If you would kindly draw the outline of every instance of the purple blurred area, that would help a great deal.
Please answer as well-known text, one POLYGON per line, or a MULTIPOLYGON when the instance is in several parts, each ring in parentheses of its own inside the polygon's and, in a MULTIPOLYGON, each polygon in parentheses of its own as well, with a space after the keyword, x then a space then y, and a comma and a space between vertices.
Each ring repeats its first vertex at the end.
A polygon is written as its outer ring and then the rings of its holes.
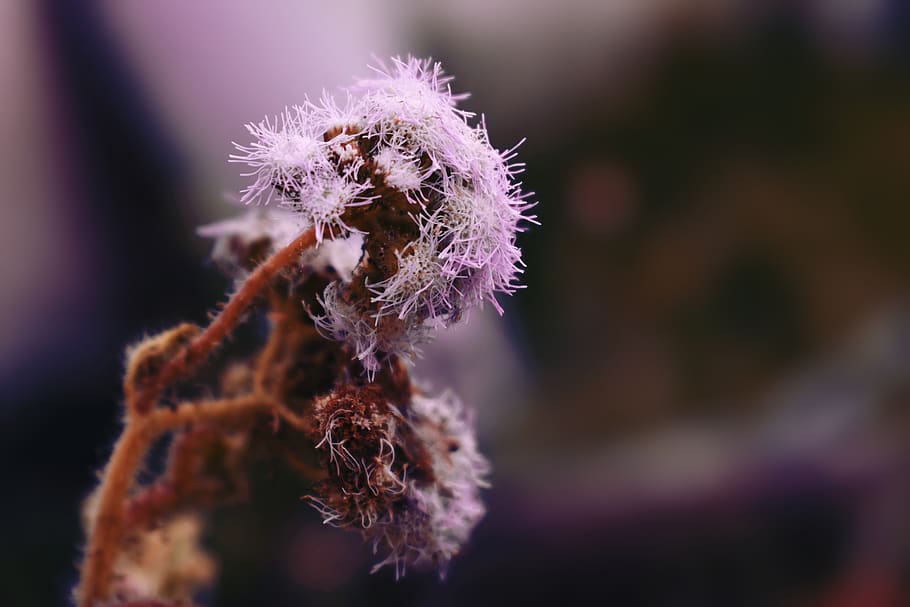
POLYGON ((910 5, 900 0, 640 0, 403 2, 257 3, 38 0, 0 4, 0 53, 3 207, 0 235, 0 458, 9 482, 1 502, 0 605, 66 605, 80 556, 79 508, 117 435, 123 348, 137 338, 185 319, 202 323, 230 285, 206 259, 209 244, 195 235, 196 226, 234 213, 240 171, 226 162, 233 141, 246 141, 243 124, 352 81, 373 58, 408 52, 438 58, 469 97, 466 109, 484 112, 494 146, 504 149, 527 136, 520 152, 542 224, 522 236, 528 288, 507 301, 503 319, 487 308, 427 348, 416 374, 434 388, 453 387, 477 409, 482 446, 495 466, 487 516, 444 582, 418 572, 397 583, 388 571, 367 575, 372 557, 356 536, 327 528, 297 499, 304 491, 292 477, 261 470, 251 504, 220 509, 212 518, 207 542, 222 564, 221 579, 205 605, 539 605, 564 604, 874 607, 910 605, 910 237, 910 5))

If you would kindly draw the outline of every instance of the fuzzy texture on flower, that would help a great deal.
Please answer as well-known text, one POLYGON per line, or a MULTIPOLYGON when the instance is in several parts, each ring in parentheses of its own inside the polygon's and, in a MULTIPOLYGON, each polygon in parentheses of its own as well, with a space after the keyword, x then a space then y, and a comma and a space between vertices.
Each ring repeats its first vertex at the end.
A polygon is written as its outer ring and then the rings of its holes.
POLYGON ((317 103, 308 102, 288 110, 280 117, 247 127, 255 142, 237 146, 239 153, 230 160, 249 164, 254 181, 243 191, 243 201, 267 203, 276 197, 279 208, 304 219, 292 221, 288 232, 300 231, 302 225, 316 226, 318 239, 364 233, 363 255, 349 279, 330 285, 321 298, 322 310, 312 312, 318 327, 326 336, 349 344, 371 378, 388 356, 414 356, 417 346, 429 339, 434 329, 460 320, 465 312, 489 300, 501 314, 495 293, 513 293, 523 264, 515 239, 525 223, 536 221, 526 211, 532 206, 516 178, 524 166, 514 162, 515 148, 502 152, 491 146, 483 118, 472 127, 473 115, 456 107, 462 96, 451 93, 451 80, 438 63, 409 57, 392 59, 391 65, 374 68, 374 77, 358 81, 344 104, 338 105, 327 94, 317 103))
POLYGON ((361 531, 376 551, 386 554, 374 567, 373 572, 387 565, 393 566, 397 577, 403 575, 409 566, 434 567, 443 575, 451 558, 457 554, 485 512, 478 489, 487 486, 488 463, 478 451, 471 422, 460 402, 450 392, 436 398, 414 395, 408 408, 390 404, 377 385, 365 387, 343 387, 317 401, 314 408, 319 449, 324 453, 329 478, 318 486, 319 495, 307 498, 327 524, 361 531))
MULTIPOLYGON (((197 233, 215 240, 212 255, 213 260, 225 274, 240 279, 267 256, 276 252, 288 244, 309 226, 305 218, 290 210, 256 208, 242 215, 200 227, 197 233)), ((343 283, 351 282, 354 271, 363 256, 363 234, 354 233, 346 237, 324 241, 314 248, 303 253, 300 262, 301 266, 323 274, 334 275, 343 283)))
POLYGON ((252 170, 244 175, 256 177, 253 183, 243 190, 241 200, 246 203, 260 201, 268 204, 276 194, 279 207, 300 214, 317 228, 317 238, 321 241, 323 236, 352 231, 341 219, 346 207, 359 201, 366 185, 354 177, 362 165, 362 160, 354 154, 341 171, 337 157, 349 148, 354 137, 343 128, 348 125, 338 123, 347 115, 347 110, 336 105, 330 97, 324 96, 319 105, 306 100, 303 104, 288 108, 280 115, 245 127, 256 140, 248 145, 234 144, 240 153, 230 156, 230 161, 248 164, 252 170))

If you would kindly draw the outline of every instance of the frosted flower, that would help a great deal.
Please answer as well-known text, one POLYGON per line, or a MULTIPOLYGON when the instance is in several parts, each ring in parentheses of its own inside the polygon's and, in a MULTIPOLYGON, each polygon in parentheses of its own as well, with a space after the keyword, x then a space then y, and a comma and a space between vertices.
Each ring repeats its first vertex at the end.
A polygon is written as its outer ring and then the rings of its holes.
POLYGON ((262 196, 267 204, 274 193, 292 192, 299 191, 305 182, 331 172, 324 150, 325 143, 319 130, 322 125, 311 119, 311 106, 307 105, 285 109, 284 113, 271 119, 267 117, 258 124, 248 123, 245 128, 255 138, 254 142, 246 146, 234 143, 240 154, 230 155, 230 161, 248 164, 254 170, 244 175, 256 177, 255 181, 243 190, 241 201, 248 203, 262 196))
POLYGON ((309 102, 289 109, 277 117, 245 126, 256 141, 248 145, 234 144, 240 154, 230 155, 230 161, 248 164, 253 170, 245 175, 255 176, 255 181, 243 190, 241 200, 245 203, 256 201, 268 204, 277 193, 280 208, 292 210, 306 218, 316 227, 319 241, 327 234, 331 236, 352 230, 340 220, 347 205, 357 202, 366 185, 355 178, 362 163, 352 149, 345 153, 346 146, 350 146, 354 136, 338 126, 348 110, 340 108, 328 97, 324 97, 321 106, 309 102))
POLYGON ((443 273, 455 286, 468 306, 477 304, 488 298, 501 314, 502 310, 492 295, 497 292, 511 293, 515 291, 514 279, 520 271, 521 253, 514 241, 515 226, 521 218, 520 211, 495 196, 503 197, 503 193, 495 194, 477 193, 460 182, 450 183, 445 196, 447 203, 424 220, 423 232, 444 234, 446 244, 438 249, 443 273))
POLYGON ((320 300, 323 309, 311 312, 323 335, 348 343, 371 377, 389 356, 411 357, 436 329, 457 321, 471 308, 489 300, 501 314, 495 293, 513 293, 522 264, 516 236, 524 223, 536 220, 526 212, 531 206, 516 179, 523 166, 514 162, 515 148, 500 152, 491 145, 483 119, 472 127, 473 114, 457 109, 457 102, 466 96, 451 93, 451 79, 436 62, 410 58, 392 58, 391 65, 374 68, 374 77, 357 81, 345 103, 339 106, 325 93, 319 104, 306 103, 286 112, 281 118, 247 127, 257 141, 237 148, 242 152, 231 160, 250 164, 255 181, 244 191, 244 200, 268 203, 276 193, 280 208, 298 214, 317 229, 317 237, 342 238, 352 233, 363 233, 363 256, 348 279, 329 285, 320 300))
POLYGON ((237 217, 227 219, 200 227, 196 232, 201 236, 214 239, 215 243, 211 257, 225 274, 234 277, 241 277, 266 256, 287 245, 310 225, 307 218, 299 214, 286 210, 272 208, 268 209, 256 208, 237 217))
MULTIPOLYGON (((200 235, 216 240, 211 257, 225 274, 240 279, 262 259, 284 247, 308 227, 306 218, 290 210, 256 208, 243 215, 200 227, 197 231, 200 235)), ((363 254, 363 234, 355 233, 346 238, 324 241, 316 247, 308 250, 301 255, 301 265, 323 274, 336 275, 343 282, 349 282, 363 254)))
POLYGON ((342 283, 349 283, 363 255, 363 245, 364 239, 362 234, 355 233, 345 238, 337 238, 333 240, 324 241, 318 246, 305 252, 303 256, 303 264, 318 272, 325 274, 336 274, 342 283))
POLYGON ((378 314, 395 313, 400 321, 408 316, 418 313, 423 316, 435 318, 443 315, 452 308, 448 298, 451 290, 444 274, 438 248, 432 239, 420 239, 409 244, 403 252, 396 251, 398 270, 390 277, 376 284, 367 286, 375 295, 372 299, 373 304, 378 304, 378 314), (426 308, 418 311, 419 306, 426 308))
POLYGON ((314 407, 319 448, 325 453, 329 477, 319 488, 321 495, 307 497, 327 524, 361 531, 377 552, 385 552, 385 557, 374 566, 373 572, 386 565, 393 566, 397 576, 404 575, 408 566, 435 567, 443 576, 450 559, 458 553, 485 512, 478 490, 487 486, 488 462, 478 453, 472 426, 461 403, 450 392, 434 399, 416 394, 407 408, 389 404, 375 386, 369 388, 343 388, 317 401, 314 407))
POLYGON ((418 159, 392 147, 383 147, 376 154, 374 158, 375 172, 383 177, 385 184, 405 193, 419 191, 423 183, 424 177, 418 165, 418 159))

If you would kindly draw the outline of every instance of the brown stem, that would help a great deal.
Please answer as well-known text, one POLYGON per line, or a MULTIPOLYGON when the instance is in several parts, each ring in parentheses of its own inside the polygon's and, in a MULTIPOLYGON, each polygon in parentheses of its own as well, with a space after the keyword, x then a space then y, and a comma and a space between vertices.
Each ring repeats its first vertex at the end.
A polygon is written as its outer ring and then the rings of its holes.
POLYGON ((174 409, 152 409, 163 391, 206 359, 241 321, 247 310, 278 273, 298 260, 300 255, 316 243, 315 229, 311 228, 258 266, 204 331, 193 337, 189 344, 166 362, 141 390, 127 393, 127 418, 125 430, 116 444, 98 489, 95 516, 89 526, 89 540, 82 568, 80 585, 77 594, 80 607, 91 607, 95 602, 109 597, 113 569, 126 530, 126 502, 137 470, 153 441, 166 431, 191 423, 210 420, 223 420, 245 415, 259 408, 271 408, 294 427, 304 430, 310 428, 306 422, 282 405, 260 395, 211 402, 203 406, 191 403, 181 405, 174 409))
POLYGON ((250 395, 244 397, 200 403, 184 403, 173 409, 157 409, 143 417, 134 416, 127 422, 127 426, 117 443, 102 479, 99 489, 96 514, 89 528, 89 540, 82 569, 81 583, 77 594, 80 607, 91 607, 95 601, 109 598, 112 571, 127 527, 127 499, 136 471, 152 443, 165 432, 193 423, 234 420, 258 411, 274 411, 283 419, 294 427, 307 432, 310 427, 308 423, 281 404, 261 395, 250 395))
POLYGON ((107 598, 112 570, 124 531, 123 503, 133 481, 134 474, 155 436, 152 426, 146 423, 129 423, 115 447, 102 479, 97 500, 97 513, 89 526, 89 540, 81 573, 81 582, 77 593, 80 607, 90 607, 96 599, 107 598))
POLYGON ((297 261, 303 252, 315 245, 316 241, 315 228, 310 228, 258 266, 204 331, 195 337, 186 348, 164 365, 153 381, 134 398, 128 404, 129 411, 142 415, 147 414, 166 388, 206 359, 211 353, 240 322, 244 314, 259 294, 281 270, 297 261))
MULTIPOLYGON (((202 469, 205 465, 213 447, 222 443, 223 430, 214 424, 202 424, 175 437, 168 459, 167 473, 159 480, 130 497, 126 506, 126 524, 129 529, 147 528, 178 508, 191 504, 202 507, 220 499, 226 499, 230 491, 236 491, 242 482, 238 473, 231 478, 217 479, 204 473, 202 469)), ((230 454, 224 454, 226 460, 230 458, 230 454)))
POLYGON ((282 350, 287 347, 287 337, 290 332, 287 327, 288 321, 286 314, 272 310, 271 317, 274 327, 271 332, 268 340, 258 357, 253 380, 254 391, 271 394, 269 378, 271 369, 274 361, 278 360, 282 350))
POLYGON ((148 422, 161 431, 178 428, 187 424, 211 421, 223 421, 244 416, 256 410, 273 410, 283 419, 293 427, 303 432, 311 431, 311 426, 308 421, 299 416, 282 404, 262 394, 254 394, 249 396, 198 403, 184 403, 173 409, 157 409, 148 416, 148 422))

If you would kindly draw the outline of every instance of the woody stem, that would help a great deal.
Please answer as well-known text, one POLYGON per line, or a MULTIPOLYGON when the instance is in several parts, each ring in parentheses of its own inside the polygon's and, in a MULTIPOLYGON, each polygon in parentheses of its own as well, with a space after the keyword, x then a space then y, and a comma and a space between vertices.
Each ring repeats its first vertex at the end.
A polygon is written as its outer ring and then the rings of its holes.
POLYGON ((163 366, 154 379, 146 388, 139 392, 132 402, 127 403, 129 411, 140 415, 147 414, 167 387, 202 363, 233 329, 239 324, 247 310, 259 294, 281 270, 297 261, 300 255, 316 243, 316 228, 310 228, 258 266, 204 331, 195 337, 188 346, 163 366))
POLYGON ((124 536, 128 531, 125 505, 137 470, 152 443, 165 432, 199 422, 228 421, 262 411, 273 411, 288 424, 298 429, 307 430, 308 424, 283 405, 264 395, 254 394, 242 397, 199 403, 184 403, 173 409, 156 409, 146 416, 131 418, 116 445, 103 477, 98 492, 96 513, 89 527, 89 538, 82 570, 82 578, 78 593, 80 607, 91 607, 95 602, 109 597, 112 571, 124 536))
POLYGON ((112 453, 98 490, 96 513, 88 531, 89 537, 81 574, 81 581, 77 594, 79 607, 91 607, 95 602, 109 597, 112 573, 122 540, 126 532, 124 506, 136 472, 152 443, 165 432, 196 421, 232 418, 264 407, 273 409, 290 425, 303 429, 307 424, 285 407, 262 395, 256 395, 201 404, 185 404, 173 409, 152 409, 166 388, 201 364, 241 321, 246 311, 277 274, 297 261, 302 253, 316 244, 316 231, 311 227, 256 268, 204 331, 198 334, 185 348, 163 365, 148 385, 128 400, 126 426, 112 453))

